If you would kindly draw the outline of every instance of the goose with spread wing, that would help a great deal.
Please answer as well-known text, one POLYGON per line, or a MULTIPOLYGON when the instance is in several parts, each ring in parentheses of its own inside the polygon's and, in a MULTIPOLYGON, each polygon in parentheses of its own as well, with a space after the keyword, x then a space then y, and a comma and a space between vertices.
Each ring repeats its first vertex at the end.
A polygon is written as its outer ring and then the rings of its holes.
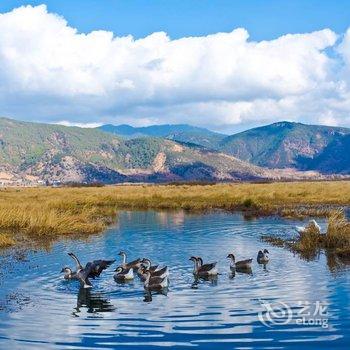
POLYGON ((94 260, 93 262, 89 262, 83 267, 80 261, 74 253, 68 253, 69 256, 75 261, 76 265, 76 271, 72 271, 72 269, 68 267, 64 267, 60 272, 64 272, 64 278, 68 280, 79 280, 84 288, 89 288, 92 286, 88 278, 94 278, 100 276, 101 272, 107 268, 116 261, 114 260, 94 260))

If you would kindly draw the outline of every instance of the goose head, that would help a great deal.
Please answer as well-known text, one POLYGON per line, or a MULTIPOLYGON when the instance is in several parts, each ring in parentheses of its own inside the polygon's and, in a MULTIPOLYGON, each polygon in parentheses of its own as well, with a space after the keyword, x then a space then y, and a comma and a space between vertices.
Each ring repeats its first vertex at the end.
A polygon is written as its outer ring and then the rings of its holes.
POLYGON ((142 275, 143 275, 148 271, 147 267, 143 266, 142 265, 139 269, 139 273, 142 275))
POLYGON ((231 253, 227 255, 228 260, 229 259, 234 263, 235 262, 235 258, 234 254, 231 253))
POLYGON ((196 258, 199 266, 202 266, 203 264, 203 259, 200 257, 198 257, 196 258))
POLYGON ((120 266, 116 268, 115 271, 118 275, 119 274, 123 272, 124 270, 124 268, 120 266))
POLYGON ((72 274, 72 269, 68 267, 63 267, 60 272, 62 273, 66 273, 64 274, 68 275, 72 274))
POLYGON ((122 257, 122 264, 126 264, 126 259, 127 257, 125 252, 123 251, 121 251, 117 254, 122 257))
POLYGON ((265 254, 269 254, 269 251, 266 249, 264 249, 263 253, 265 254))
POLYGON ((142 264, 148 268, 150 268, 152 264, 150 260, 151 259, 145 258, 144 257, 141 261, 142 264))
POLYGON ((194 268, 193 273, 197 273, 198 269, 198 258, 194 256, 193 256, 188 259, 194 263, 194 268))

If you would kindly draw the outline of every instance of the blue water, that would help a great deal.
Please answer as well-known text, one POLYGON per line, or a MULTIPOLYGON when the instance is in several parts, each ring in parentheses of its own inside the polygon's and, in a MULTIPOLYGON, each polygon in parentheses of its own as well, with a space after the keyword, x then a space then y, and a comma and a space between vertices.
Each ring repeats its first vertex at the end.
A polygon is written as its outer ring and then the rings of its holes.
POLYGON ((260 241, 261 234, 292 236, 294 225, 302 223, 278 218, 264 218, 247 221, 240 215, 220 212, 205 214, 187 214, 183 212, 124 212, 119 213, 119 223, 103 234, 92 237, 87 241, 61 241, 48 250, 39 249, 35 252, 14 256, 3 251, 0 262, 0 349, 159 349, 163 347, 209 349, 348 349, 350 344, 350 271, 347 266, 322 253, 316 256, 315 260, 307 261, 285 249, 271 246, 260 241), (116 258, 120 249, 127 251, 131 259, 145 256, 158 263, 170 266, 170 285, 168 293, 148 295, 144 292, 142 283, 136 278, 132 283, 118 284, 113 281, 113 268, 109 269, 93 282, 92 290, 80 290, 78 282, 65 282, 59 272, 64 265, 73 265, 67 252, 74 251, 84 262, 98 258, 116 258), (216 280, 201 280, 195 283, 192 273, 192 263, 188 260, 191 255, 201 255, 205 261, 217 261, 221 273, 216 280), (328 326, 303 324, 297 324, 302 309, 300 303, 309 303, 309 312, 318 302, 326 307, 326 314, 317 314, 314 318, 326 319, 328 326), (234 252, 237 258, 254 258, 252 273, 230 273, 226 257, 228 252, 234 252), (262 302, 269 302, 275 309, 282 301, 291 313, 289 318, 275 319, 271 317, 264 325, 258 315, 266 316, 262 302), (270 250, 271 261, 266 266, 258 265, 255 258, 258 250, 266 247, 270 250))

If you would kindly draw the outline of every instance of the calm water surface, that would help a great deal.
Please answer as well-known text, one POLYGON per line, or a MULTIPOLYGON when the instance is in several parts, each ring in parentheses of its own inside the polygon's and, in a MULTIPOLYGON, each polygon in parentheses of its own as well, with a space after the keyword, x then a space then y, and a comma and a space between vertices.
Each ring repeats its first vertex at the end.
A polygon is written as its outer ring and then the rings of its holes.
POLYGON ((270 246, 260 241, 261 234, 282 235, 293 235, 293 226, 301 223, 277 218, 265 218, 247 221, 240 215, 217 212, 199 215, 187 214, 180 212, 125 212, 120 213, 118 225, 108 230, 106 234, 93 237, 89 242, 69 241, 57 243, 50 252, 41 250, 22 256, 10 257, 4 253, 0 260, 0 349, 129 349, 159 349, 164 347, 210 349, 321 349, 350 349, 350 270, 321 253, 314 261, 307 261, 284 249, 270 246), (78 282, 65 282, 59 272, 64 265, 74 265, 66 253, 73 250, 84 262, 97 258, 116 258, 120 249, 126 250, 131 258, 147 256, 155 262, 171 267, 170 284, 168 294, 145 295, 141 282, 136 277, 134 282, 126 284, 116 284, 113 279, 113 268, 106 271, 100 278, 93 281, 93 290, 79 290, 78 282), (221 273, 216 280, 194 283, 191 262, 187 260, 192 255, 201 255, 205 261, 217 261, 221 273), (301 309, 300 301, 311 305, 308 310, 313 312, 313 306, 320 302, 326 306, 328 327, 296 324, 297 319, 307 311, 301 309), (258 316, 264 311, 263 301, 277 307, 281 301, 289 307, 289 321, 284 318, 263 325, 258 316), (234 276, 230 275, 226 255, 232 250, 238 258, 254 258, 252 274, 238 273, 234 276), (270 250, 271 262, 266 267, 256 264, 256 252, 265 246, 270 250))

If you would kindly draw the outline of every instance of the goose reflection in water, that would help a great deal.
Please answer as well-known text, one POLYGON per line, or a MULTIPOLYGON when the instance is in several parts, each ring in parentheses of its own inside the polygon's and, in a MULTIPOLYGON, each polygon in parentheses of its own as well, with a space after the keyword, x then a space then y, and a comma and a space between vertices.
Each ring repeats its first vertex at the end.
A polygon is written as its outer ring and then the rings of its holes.
POLYGON ((80 313, 82 308, 86 308, 88 313, 110 312, 115 311, 115 308, 109 300, 101 293, 94 293, 89 289, 84 288, 80 288, 78 293, 77 300, 77 305, 73 312, 73 316, 79 317, 79 313, 80 313))
POLYGON ((198 289, 199 285, 204 282, 209 282, 208 284, 211 286, 217 286, 218 282, 218 275, 206 276, 202 276, 194 275, 194 280, 190 287, 193 289, 198 289))
MULTIPOLYGON (((251 276, 253 276, 253 273, 251 268, 247 268, 241 269, 237 268, 235 269, 231 269, 230 273, 229 274, 229 279, 233 279, 235 278, 237 274, 245 274, 251 276)), ((263 267, 263 269, 267 271, 266 268, 266 263, 263 267)))
POLYGON ((253 274, 252 268, 250 267, 245 267, 241 268, 237 268, 236 267, 235 272, 242 274, 246 274, 252 276, 253 274))
POLYGON ((157 291, 152 291, 148 289, 145 289, 144 296, 143 302, 152 302, 153 298, 153 295, 160 295, 167 296, 168 292, 168 288, 164 288, 164 289, 157 291))

